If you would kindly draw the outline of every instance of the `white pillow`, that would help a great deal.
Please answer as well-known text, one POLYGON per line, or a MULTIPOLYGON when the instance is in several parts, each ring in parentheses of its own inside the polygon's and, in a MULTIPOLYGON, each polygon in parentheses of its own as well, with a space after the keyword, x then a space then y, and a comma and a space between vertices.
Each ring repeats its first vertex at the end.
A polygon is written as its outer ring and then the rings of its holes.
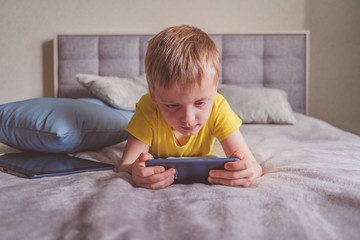
POLYGON ((235 85, 219 84, 218 92, 224 96, 229 103, 234 112, 242 119, 244 123, 264 123, 287 124, 294 124, 296 121, 291 107, 288 101, 286 92, 280 89, 268 88, 245 88, 235 85))
POLYGON ((142 96, 148 92, 148 87, 145 74, 130 78, 106 77, 94 75, 86 74, 77 74, 76 77, 79 82, 89 91, 95 96, 99 98, 115 108, 129 110, 134 112, 136 104, 142 96))

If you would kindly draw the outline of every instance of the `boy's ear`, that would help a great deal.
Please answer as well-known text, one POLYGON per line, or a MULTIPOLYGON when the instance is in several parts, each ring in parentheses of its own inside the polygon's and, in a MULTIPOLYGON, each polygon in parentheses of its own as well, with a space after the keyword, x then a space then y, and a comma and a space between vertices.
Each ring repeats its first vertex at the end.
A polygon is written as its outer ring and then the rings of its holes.
POLYGON ((155 98, 154 94, 151 88, 149 86, 148 89, 149 87, 149 91, 151 98, 152 102, 155 104, 157 104, 157 102, 155 98))

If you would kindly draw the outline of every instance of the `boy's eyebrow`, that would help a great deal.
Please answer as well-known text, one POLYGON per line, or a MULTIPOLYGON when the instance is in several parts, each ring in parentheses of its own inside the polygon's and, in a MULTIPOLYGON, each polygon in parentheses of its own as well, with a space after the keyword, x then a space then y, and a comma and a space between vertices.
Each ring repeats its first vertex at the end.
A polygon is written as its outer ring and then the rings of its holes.
MULTIPOLYGON (((164 99, 160 99, 160 101, 164 104, 178 104, 178 102, 176 101, 172 101, 164 99)), ((205 97, 198 99, 197 99, 193 102, 197 102, 206 100, 210 100, 211 99, 210 95, 209 97, 205 97)))
POLYGON ((205 97, 201 98, 195 101, 200 101, 209 100, 212 98, 210 97, 205 97))

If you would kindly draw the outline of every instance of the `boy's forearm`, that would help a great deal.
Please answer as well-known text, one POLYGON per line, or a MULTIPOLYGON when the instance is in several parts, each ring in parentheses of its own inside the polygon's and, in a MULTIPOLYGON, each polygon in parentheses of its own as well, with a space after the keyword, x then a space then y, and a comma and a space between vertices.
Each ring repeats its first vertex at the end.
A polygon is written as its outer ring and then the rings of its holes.
POLYGON ((262 169, 261 165, 257 162, 255 158, 252 160, 254 161, 255 171, 255 175, 254 177, 256 178, 261 177, 263 172, 262 169))
POLYGON ((117 169, 117 172, 128 172, 130 175, 132 172, 132 164, 120 164, 117 169))
POLYGON ((132 172, 132 167, 137 158, 139 157, 142 152, 148 152, 149 148, 149 146, 147 145, 130 134, 129 134, 126 146, 125 147, 120 163, 117 169, 118 172, 127 172, 131 174, 132 172))
POLYGON ((232 157, 233 154, 238 151, 239 152, 241 152, 247 156, 247 157, 255 159, 253 155, 245 141, 240 131, 238 130, 236 131, 224 140, 221 143, 222 146, 225 153, 227 157, 232 157))

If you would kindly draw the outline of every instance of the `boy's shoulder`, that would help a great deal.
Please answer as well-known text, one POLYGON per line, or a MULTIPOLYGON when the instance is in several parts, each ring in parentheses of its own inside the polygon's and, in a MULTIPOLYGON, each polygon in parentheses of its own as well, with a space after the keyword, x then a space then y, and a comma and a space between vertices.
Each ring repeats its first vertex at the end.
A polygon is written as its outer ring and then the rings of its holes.
POLYGON ((157 111, 157 107, 156 104, 154 104, 149 93, 148 93, 144 95, 140 98, 140 99, 136 105, 136 110, 139 110, 146 114, 151 114, 149 113, 155 112, 157 111))
POLYGON ((217 92, 215 97, 215 101, 221 101, 225 100, 224 96, 218 92, 217 92))
POLYGON ((144 104, 142 103, 152 102, 151 99, 151 97, 149 93, 147 93, 141 97, 138 103, 139 105, 139 103, 144 104))
POLYGON ((219 118, 223 118, 228 116, 232 114, 232 110, 229 104, 225 98, 224 96, 217 92, 214 100, 213 109, 211 113, 210 118, 211 119, 214 121, 219 118))
POLYGON ((224 96, 217 92, 214 100, 214 106, 217 107, 221 107, 224 103, 227 104, 227 102, 224 96))

